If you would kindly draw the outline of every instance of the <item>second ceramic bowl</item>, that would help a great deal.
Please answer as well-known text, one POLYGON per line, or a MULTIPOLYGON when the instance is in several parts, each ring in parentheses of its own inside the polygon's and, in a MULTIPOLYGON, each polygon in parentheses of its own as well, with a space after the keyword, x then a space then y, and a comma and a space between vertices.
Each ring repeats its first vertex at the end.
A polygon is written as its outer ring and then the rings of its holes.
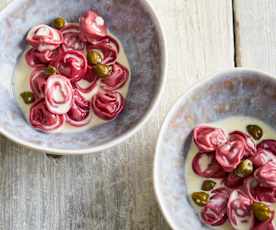
POLYGON ((165 216, 172 228, 176 230, 191 229, 201 230, 209 228, 202 224, 194 211, 188 200, 186 191, 185 170, 185 159, 192 140, 191 135, 193 128, 198 124, 214 122, 230 116, 241 115, 253 117, 263 121, 276 130, 276 78, 260 71, 241 68, 227 71, 218 74, 213 77, 202 82, 195 86, 179 99, 167 116, 161 130, 156 149, 154 165, 154 185, 156 194, 161 208, 165 216))

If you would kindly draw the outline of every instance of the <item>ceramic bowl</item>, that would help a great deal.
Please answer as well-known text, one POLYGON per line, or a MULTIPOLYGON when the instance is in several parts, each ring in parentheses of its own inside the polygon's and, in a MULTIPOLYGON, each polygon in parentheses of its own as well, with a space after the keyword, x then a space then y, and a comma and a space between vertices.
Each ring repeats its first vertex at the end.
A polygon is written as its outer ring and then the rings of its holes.
POLYGON ((153 10, 145 0, 107 0, 103 1, 93 0, 54 0, 50 1, 38 0, 14 0, 9 6, 0 13, 0 67, 1 71, 0 88, 0 132, 14 141, 37 150, 60 154, 74 154, 100 151, 120 143, 136 131, 149 117, 159 98, 164 81, 165 59, 165 46, 162 32, 159 23, 153 10), (33 26, 43 23, 48 23, 57 16, 63 16, 69 21, 76 21, 82 13, 89 9, 93 9, 103 16, 111 32, 119 38, 123 45, 129 59, 132 76, 126 107, 118 119, 106 124, 84 132, 72 134, 44 134, 31 128, 24 118, 16 102, 13 92, 13 71, 20 55, 26 47, 25 36, 28 30, 33 26))
POLYGON ((243 115, 257 118, 276 128, 276 78, 259 71, 240 68, 217 74, 213 77, 198 84, 191 89, 177 101, 167 116, 161 130, 158 140, 156 151, 154 166, 154 181, 155 191, 161 208, 168 222, 174 230, 193 229, 200 230, 209 228, 202 224, 188 201, 186 192, 185 171, 185 157, 192 141, 191 134, 194 127, 199 124, 213 122, 234 115, 243 115))

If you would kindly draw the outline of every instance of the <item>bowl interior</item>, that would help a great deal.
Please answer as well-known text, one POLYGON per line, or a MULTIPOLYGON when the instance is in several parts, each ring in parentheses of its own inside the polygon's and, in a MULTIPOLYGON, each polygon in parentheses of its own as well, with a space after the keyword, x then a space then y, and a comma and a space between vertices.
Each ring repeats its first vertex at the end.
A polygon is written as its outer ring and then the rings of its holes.
POLYGON ((69 150, 74 151, 82 151, 88 149, 93 152, 93 148, 102 146, 115 140, 131 131, 145 116, 150 110, 158 94, 162 82, 164 53, 163 41, 159 29, 159 25, 156 20, 147 4, 142 0, 108 0, 104 1, 92 0, 84 0, 80 1, 74 0, 54 0, 50 1, 34 0, 15 0, 12 4, 0 14, 0 65, 2 73, 0 77, 0 131, 9 137, 24 144, 40 149, 47 148, 54 152, 57 150, 65 152, 69 150), (54 18, 61 15, 71 22, 76 21, 81 14, 88 9, 95 9, 99 14, 103 16, 112 33, 119 37, 125 49, 127 55, 129 59, 132 76, 126 108, 118 119, 102 126, 81 133, 73 134, 55 134, 47 135, 36 131, 28 125, 16 103, 13 93, 12 79, 15 66, 19 56, 26 47, 24 39, 27 32, 32 26, 43 23, 47 23, 54 18))
POLYGON ((266 74, 256 71, 241 69, 237 69, 219 74, 192 89, 177 102, 167 117, 161 131, 158 142, 156 152, 154 177, 156 193, 161 207, 171 226, 175 229, 209 229, 202 225, 189 203, 186 195, 185 174, 185 156, 190 146, 192 140, 191 135, 192 129, 198 124, 211 122, 235 115, 242 115, 255 117, 269 124, 272 128, 276 128, 276 79, 266 74))

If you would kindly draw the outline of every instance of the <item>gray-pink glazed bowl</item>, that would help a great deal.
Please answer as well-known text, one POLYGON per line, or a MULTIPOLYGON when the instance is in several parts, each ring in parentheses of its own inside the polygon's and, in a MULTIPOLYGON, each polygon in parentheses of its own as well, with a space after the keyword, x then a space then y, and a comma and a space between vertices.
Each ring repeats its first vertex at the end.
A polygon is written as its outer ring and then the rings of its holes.
POLYGON ((50 1, 38 0, 14 0, 9 6, 0 13, 0 67, 1 71, 0 82, 0 132, 14 141, 34 149, 59 154, 74 154, 89 153, 103 150, 119 143, 131 136, 148 118, 156 105, 162 90, 164 83, 166 63, 166 53, 163 34, 160 25, 152 8, 145 0, 54 0, 50 1), (19 56, 26 47, 24 39, 27 32, 31 27, 43 23, 48 23, 53 19, 59 16, 63 16, 69 21, 76 21, 79 16, 88 9, 93 9, 103 16, 111 32, 121 40, 129 59, 132 75, 126 107, 123 113, 114 121, 90 130, 73 134, 43 134, 31 128, 18 107, 13 92, 13 72, 19 56))
POLYGON ((186 192, 185 169, 185 159, 192 140, 191 135, 193 128, 199 124, 213 122, 230 116, 239 115, 251 116, 259 119, 270 125, 275 130, 276 126, 276 78, 270 75, 260 71, 242 68, 238 68, 217 74, 211 78, 199 83, 193 87, 182 96, 173 107, 167 116, 163 125, 158 139, 155 156, 154 167, 154 184, 156 195, 163 213, 171 227, 176 230, 190 229, 199 230, 204 230, 209 228, 200 222, 199 218, 189 203, 186 192))

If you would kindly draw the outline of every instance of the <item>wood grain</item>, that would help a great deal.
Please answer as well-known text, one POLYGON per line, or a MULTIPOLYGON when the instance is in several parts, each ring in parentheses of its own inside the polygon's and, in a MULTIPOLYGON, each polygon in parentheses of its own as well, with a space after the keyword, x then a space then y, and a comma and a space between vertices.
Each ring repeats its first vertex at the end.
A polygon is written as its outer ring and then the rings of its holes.
POLYGON ((237 46, 237 56, 239 65, 245 67, 259 68, 262 70, 275 74, 276 72, 276 15, 275 11, 276 7, 276 1, 272 0, 265 0, 261 1, 255 0, 234 0, 235 22, 236 26, 235 29, 235 33, 238 41, 237 46))
POLYGON ((207 1, 197 0, 151 0, 165 29, 169 56, 166 88, 159 107, 146 125, 135 135, 123 144, 103 152, 91 155, 64 157, 60 159, 48 158, 44 155, 27 149, 15 144, 3 137, 0 138, 0 202, 1 206, 0 221, 0 229, 25 230, 77 230, 96 230, 100 229, 117 230, 125 229, 144 230, 150 230, 169 229, 160 211, 154 195, 152 177, 153 162, 155 145, 160 127, 165 115, 179 96, 201 79, 218 70, 233 67, 234 59, 232 16, 232 0, 211 0, 207 1))

